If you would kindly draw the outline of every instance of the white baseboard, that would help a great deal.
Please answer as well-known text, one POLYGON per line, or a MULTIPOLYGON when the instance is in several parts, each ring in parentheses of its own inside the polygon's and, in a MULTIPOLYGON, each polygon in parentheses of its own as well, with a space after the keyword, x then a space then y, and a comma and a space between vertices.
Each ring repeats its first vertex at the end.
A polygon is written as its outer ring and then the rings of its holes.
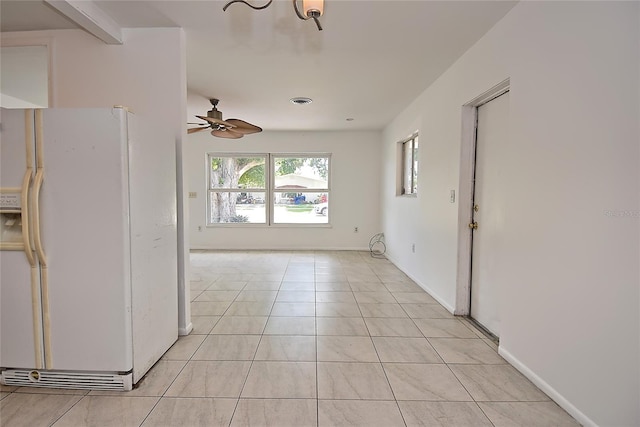
POLYGON ((440 304, 452 314, 454 314, 454 309, 449 303, 445 301, 426 285, 422 283, 408 272, 400 266, 398 262, 387 254, 385 254, 386 258, 392 263, 400 270, 415 282, 419 286, 440 304))
POLYGON ((192 332, 193 328, 192 322, 189 322, 186 326, 185 328, 179 328, 178 333, 179 336, 186 336, 190 334, 192 332))
MULTIPOLYGON (((597 424, 572 404, 562 395, 516 358, 507 350, 503 346, 499 346, 499 354, 533 383, 545 393, 562 408, 573 417, 581 424, 586 427, 598 427, 597 424)), ((388 260, 409 277, 439 303, 451 313, 454 314, 454 308, 441 298, 427 286, 414 277, 402 268, 398 262, 387 254, 385 254, 388 260)))
POLYGON ((231 248, 229 247, 225 248, 204 246, 200 245, 194 245, 189 249, 192 251, 200 250, 215 251, 319 251, 317 252, 326 251, 363 251, 370 252, 368 247, 291 247, 245 247, 231 248))
POLYGON ((586 427, 598 427, 597 424, 572 404, 561 394, 514 356, 501 345, 499 348, 499 354, 526 377, 546 394, 562 408, 573 417, 581 424, 586 427))

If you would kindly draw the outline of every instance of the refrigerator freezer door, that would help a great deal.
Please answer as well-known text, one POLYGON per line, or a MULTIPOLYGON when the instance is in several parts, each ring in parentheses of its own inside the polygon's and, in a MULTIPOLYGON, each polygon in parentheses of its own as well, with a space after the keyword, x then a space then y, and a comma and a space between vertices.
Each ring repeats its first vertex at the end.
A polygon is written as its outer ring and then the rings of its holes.
POLYGON ((19 228, 17 221, 28 223, 29 219, 21 216, 27 213, 16 207, 29 200, 16 190, 29 185, 28 166, 34 166, 33 111, 2 109, 0 115, 0 185, 3 194, 20 196, 20 201, 12 204, 7 202, 5 213, 0 216, 4 222, 3 229, 12 233, 2 233, 10 242, 3 241, 3 248, 15 245, 22 246, 21 250, 0 250, 0 367, 32 368, 42 368, 44 364, 44 356, 42 350, 42 329, 39 282, 40 278, 38 266, 30 267, 34 259, 27 246, 27 250, 32 257, 30 261, 24 249, 25 245, 20 245, 19 240, 15 235, 23 236, 21 223, 19 228), (21 212, 8 213, 12 210, 21 212))
POLYGON ((44 111, 41 150, 44 167, 44 179, 40 199, 41 236, 47 260, 50 317, 50 332, 52 369, 82 371, 107 371, 126 372, 132 370, 131 289, 129 233, 128 149, 126 136, 127 122, 126 113, 120 109, 51 109, 44 111))
MULTIPOLYGON (((16 251, 0 251, 0 367, 6 367, 31 369, 42 368, 44 363, 42 352, 40 314, 39 310, 35 311, 37 322, 34 326, 34 319, 32 307, 31 276, 31 269, 23 252, 16 251)), ((40 304, 38 299, 35 304, 40 304)))

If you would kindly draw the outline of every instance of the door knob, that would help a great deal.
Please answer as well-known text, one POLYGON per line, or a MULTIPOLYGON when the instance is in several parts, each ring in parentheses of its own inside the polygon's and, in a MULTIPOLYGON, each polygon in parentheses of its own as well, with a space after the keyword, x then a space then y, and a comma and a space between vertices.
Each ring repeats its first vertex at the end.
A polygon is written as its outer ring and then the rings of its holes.
POLYGON ((476 230, 478 228, 478 224, 477 222, 473 222, 468 225, 470 229, 476 230))

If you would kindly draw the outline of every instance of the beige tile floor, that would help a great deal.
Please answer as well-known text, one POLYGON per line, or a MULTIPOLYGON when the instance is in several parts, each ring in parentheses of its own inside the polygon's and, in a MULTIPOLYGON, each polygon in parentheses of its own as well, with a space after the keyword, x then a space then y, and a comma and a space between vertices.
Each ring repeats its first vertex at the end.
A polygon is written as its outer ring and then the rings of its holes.
POLYGON ((180 338, 132 392, 61 391, 41 389, 4 387, 0 390, 0 424, 4 426, 279 426, 547 426, 578 425, 572 418, 497 354, 497 346, 464 320, 454 317, 387 260, 372 258, 367 252, 197 252, 192 253, 192 310, 194 330, 190 336, 180 338))

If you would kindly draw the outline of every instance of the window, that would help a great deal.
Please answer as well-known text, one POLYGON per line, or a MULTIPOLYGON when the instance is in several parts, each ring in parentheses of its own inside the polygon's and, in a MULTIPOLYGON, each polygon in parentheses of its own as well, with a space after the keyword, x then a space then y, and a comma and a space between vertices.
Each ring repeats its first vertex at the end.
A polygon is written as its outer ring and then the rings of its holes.
POLYGON ((417 195, 418 159, 418 135, 414 134, 408 139, 401 142, 402 168, 402 189, 401 194, 406 195, 417 195))
POLYGON ((284 224, 329 224, 329 196, 330 154, 242 154, 244 155, 211 153, 208 156, 208 225, 231 224, 261 224, 265 225, 284 224))
POLYGON ((208 159, 209 192, 208 190, 209 201, 208 224, 235 223, 266 223, 267 218, 265 205, 266 193, 266 169, 267 155, 245 155, 241 157, 233 155, 219 154, 209 154, 208 159))
POLYGON ((298 155, 292 156, 272 155, 273 183, 272 189, 273 199, 273 223, 277 224, 306 223, 328 223, 329 169, 329 155, 315 156, 298 155))

